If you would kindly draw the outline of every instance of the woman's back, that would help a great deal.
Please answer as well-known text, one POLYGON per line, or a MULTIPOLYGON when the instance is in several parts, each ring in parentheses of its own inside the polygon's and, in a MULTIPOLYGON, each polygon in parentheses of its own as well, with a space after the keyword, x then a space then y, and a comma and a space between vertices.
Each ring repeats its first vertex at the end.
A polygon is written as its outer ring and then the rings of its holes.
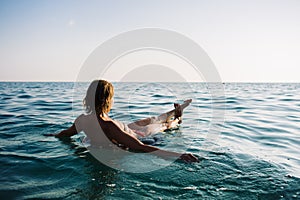
POLYGON ((92 114, 90 114, 86 115, 82 114, 75 121, 75 125, 78 132, 82 131, 86 134, 89 139, 91 144, 94 145, 101 145, 101 146, 109 144, 110 142, 105 134, 109 134, 109 125, 108 120, 106 121, 102 119, 97 119, 96 115, 92 114))

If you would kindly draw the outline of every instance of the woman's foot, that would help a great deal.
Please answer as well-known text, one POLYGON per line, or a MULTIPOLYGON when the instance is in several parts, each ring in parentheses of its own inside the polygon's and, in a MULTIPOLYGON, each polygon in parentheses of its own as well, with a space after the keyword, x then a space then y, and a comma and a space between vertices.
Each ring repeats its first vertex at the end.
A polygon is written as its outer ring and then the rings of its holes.
POLYGON ((192 101, 192 99, 187 99, 189 100, 185 100, 183 104, 181 105, 177 103, 174 103, 174 107, 175 107, 174 111, 175 111, 174 115, 174 119, 178 119, 178 121, 179 119, 178 124, 181 124, 182 123, 182 119, 183 109, 187 107, 192 101))
POLYGON ((178 124, 181 124, 182 123, 182 119, 181 118, 183 110, 180 105, 181 104, 175 103, 174 104, 175 109, 174 120, 178 119, 178 124))

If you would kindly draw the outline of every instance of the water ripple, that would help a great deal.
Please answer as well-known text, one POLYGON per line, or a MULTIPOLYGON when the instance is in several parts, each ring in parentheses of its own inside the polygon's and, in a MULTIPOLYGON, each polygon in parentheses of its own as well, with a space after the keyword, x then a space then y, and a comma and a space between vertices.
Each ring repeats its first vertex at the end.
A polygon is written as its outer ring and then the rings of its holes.
MULTIPOLYGON (((206 83, 170 83, 163 84, 115 83, 115 101, 112 115, 119 120, 127 122, 171 110, 174 102, 180 102, 187 98, 193 98, 193 102, 184 114, 181 129, 161 135, 160 148, 169 148, 181 152, 188 152, 203 156, 200 163, 188 164, 176 162, 156 171, 137 174, 113 170, 99 163, 84 147, 81 143, 82 134, 62 141, 52 137, 44 137, 43 133, 56 133, 72 125, 77 113, 82 113, 82 98, 88 85, 83 82, 78 93, 73 95, 73 83, 0 83, 0 150, 1 182, 0 195, 1 199, 31 198, 36 199, 54 198, 63 199, 112 199, 122 197, 129 199, 153 198, 170 199, 175 198, 194 199, 300 199, 300 161, 299 156, 300 132, 300 84, 281 83, 281 84, 225 83, 226 100, 213 100, 206 83), (211 110, 213 102, 215 106, 226 102, 225 121, 217 125, 221 133, 214 135, 210 132, 212 116, 211 110), (180 94, 170 92, 175 87, 180 94), (189 87, 193 91, 186 91, 189 87)), ((128 167, 133 165, 143 166, 147 163, 151 163, 148 167, 166 164, 161 158, 138 156, 121 163, 128 167)))

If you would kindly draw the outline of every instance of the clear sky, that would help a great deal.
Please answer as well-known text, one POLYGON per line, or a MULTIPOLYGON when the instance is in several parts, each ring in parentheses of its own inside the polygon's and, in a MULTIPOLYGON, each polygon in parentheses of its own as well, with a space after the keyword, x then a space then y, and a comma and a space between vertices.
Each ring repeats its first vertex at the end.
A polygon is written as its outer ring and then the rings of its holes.
POLYGON ((80 1, 72 0, 50 1, 28 0, 24 1, 10 0, 0 0, 0 65, 1 69, 0 80, 45 81, 75 81, 81 67, 88 55, 99 45, 110 38, 123 32, 146 27, 153 27, 173 30, 187 36, 196 42, 204 49, 215 64, 223 81, 228 82, 300 82, 300 0, 294 0, 208 0, 204 1, 200 0, 153 0, 149 1, 133 0, 80 1))

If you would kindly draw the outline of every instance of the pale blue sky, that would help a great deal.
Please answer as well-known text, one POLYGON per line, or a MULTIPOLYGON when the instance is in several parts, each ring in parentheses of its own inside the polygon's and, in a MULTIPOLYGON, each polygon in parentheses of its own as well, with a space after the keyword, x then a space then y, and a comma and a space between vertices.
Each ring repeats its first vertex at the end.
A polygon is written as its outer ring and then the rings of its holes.
POLYGON ((143 1, 139 0, 83 1, 47 1, 31 0, 23 1, 9 0, 5 1, 0 0, 0 65, 1 69, 0 80, 47 81, 75 81, 81 66, 90 53, 99 45, 110 38, 123 32, 146 27, 153 27, 172 30, 187 36, 196 42, 204 49, 215 64, 223 81, 261 82, 300 82, 300 0, 250 0, 205 1, 197 0, 193 1, 159 0, 143 1))

